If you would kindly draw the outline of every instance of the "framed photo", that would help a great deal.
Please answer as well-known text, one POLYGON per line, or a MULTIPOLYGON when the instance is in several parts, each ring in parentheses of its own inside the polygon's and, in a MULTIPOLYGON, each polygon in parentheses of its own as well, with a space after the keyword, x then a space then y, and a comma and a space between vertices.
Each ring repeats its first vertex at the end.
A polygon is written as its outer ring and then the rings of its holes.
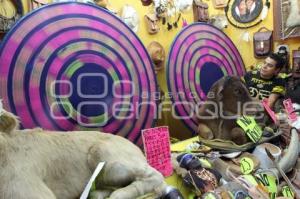
POLYGON ((277 0, 273 1, 273 15, 274 35, 274 39, 277 40, 284 40, 290 38, 300 37, 300 0, 277 0))
POLYGON ((297 50, 293 50, 292 53, 293 61, 293 65, 292 65, 294 70, 295 70, 299 71, 300 69, 300 48, 297 50))
POLYGON ((260 14, 262 10, 263 6, 263 1, 261 0, 234 0, 234 1, 231 8, 231 12, 232 16, 237 22, 242 23, 248 23, 254 21, 260 14))

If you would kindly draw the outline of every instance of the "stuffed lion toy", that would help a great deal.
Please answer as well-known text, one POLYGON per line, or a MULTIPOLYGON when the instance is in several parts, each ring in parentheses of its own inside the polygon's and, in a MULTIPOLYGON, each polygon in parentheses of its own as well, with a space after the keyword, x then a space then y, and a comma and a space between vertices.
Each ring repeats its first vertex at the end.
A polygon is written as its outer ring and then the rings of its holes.
POLYGON ((1 108, 0 120, 0 199, 75 199, 79 198, 92 174, 99 162, 105 162, 105 165, 101 172, 96 179, 96 191, 90 194, 90 197, 99 199, 103 198, 118 199, 133 199, 148 193, 154 193, 158 196, 162 195, 167 186, 162 175, 148 164, 141 150, 129 141, 124 138, 115 135, 92 131, 56 132, 43 130, 38 128, 34 129, 19 130, 19 122, 16 116, 2 109, 1 108))

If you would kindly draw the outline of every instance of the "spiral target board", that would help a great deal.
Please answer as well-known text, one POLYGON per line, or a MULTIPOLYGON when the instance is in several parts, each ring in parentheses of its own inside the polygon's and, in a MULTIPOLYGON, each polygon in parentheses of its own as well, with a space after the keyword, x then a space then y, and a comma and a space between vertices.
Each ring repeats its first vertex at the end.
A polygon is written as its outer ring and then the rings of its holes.
POLYGON ((74 3, 61 3, 48 5, 34 11, 19 21, 16 25, 8 34, 4 40, 0 50, 0 96, 3 100, 5 108, 19 116, 24 128, 40 127, 52 130, 98 130, 115 134, 125 137, 136 143, 141 145, 140 133, 141 129, 152 127, 156 114, 156 102, 153 93, 157 93, 157 83, 151 60, 144 46, 138 38, 125 23, 108 11, 93 5, 73 2, 74 3))
POLYGON ((176 118, 183 120, 187 127, 189 127, 195 133, 197 129, 197 123, 196 116, 197 110, 201 104, 206 98, 206 96, 213 83, 224 76, 231 75, 235 75, 242 76, 245 72, 244 64, 237 49, 231 40, 220 30, 210 25, 203 23, 195 23, 188 26, 178 34, 173 43, 169 54, 167 66, 167 75, 168 87, 171 94, 169 97, 173 100, 173 109, 176 115, 176 118))

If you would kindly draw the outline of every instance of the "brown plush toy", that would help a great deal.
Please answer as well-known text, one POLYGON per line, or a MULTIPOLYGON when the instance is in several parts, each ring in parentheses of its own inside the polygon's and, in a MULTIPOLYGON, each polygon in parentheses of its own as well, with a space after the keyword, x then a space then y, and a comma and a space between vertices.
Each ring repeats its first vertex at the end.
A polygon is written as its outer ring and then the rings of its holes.
MULTIPOLYGON (((247 136, 241 128, 237 124, 235 120, 243 114, 243 110, 245 104, 248 103, 248 104, 247 109, 256 110, 261 110, 262 107, 258 107, 259 103, 249 103, 254 101, 250 96, 244 84, 239 77, 232 76, 228 76, 221 79, 214 83, 207 96, 207 100, 200 106, 198 116, 199 120, 198 130, 199 136, 205 139, 219 139, 230 140, 238 144, 245 144, 248 140, 247 136)), ((253 113, 248 112, 248 114, 256 114, 255 111, 253 113)))

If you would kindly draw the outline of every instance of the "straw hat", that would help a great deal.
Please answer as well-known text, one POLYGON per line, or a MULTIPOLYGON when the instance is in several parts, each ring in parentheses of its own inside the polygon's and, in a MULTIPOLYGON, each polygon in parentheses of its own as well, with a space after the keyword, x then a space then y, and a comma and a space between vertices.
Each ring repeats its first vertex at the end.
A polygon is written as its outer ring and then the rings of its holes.
POLYGON ((165 51, 162 45, 159 43, 155 41, 153 41, 148 45, 147 49, 150 56, 154 65, 154 70, 157 71, 162 70, 164 66, 165 56, 165 51))
POLYGON ((107 8, 108 4, 108 0, 94 0, 95 3, 99 6, 104 7, 102 8, 107 8))

